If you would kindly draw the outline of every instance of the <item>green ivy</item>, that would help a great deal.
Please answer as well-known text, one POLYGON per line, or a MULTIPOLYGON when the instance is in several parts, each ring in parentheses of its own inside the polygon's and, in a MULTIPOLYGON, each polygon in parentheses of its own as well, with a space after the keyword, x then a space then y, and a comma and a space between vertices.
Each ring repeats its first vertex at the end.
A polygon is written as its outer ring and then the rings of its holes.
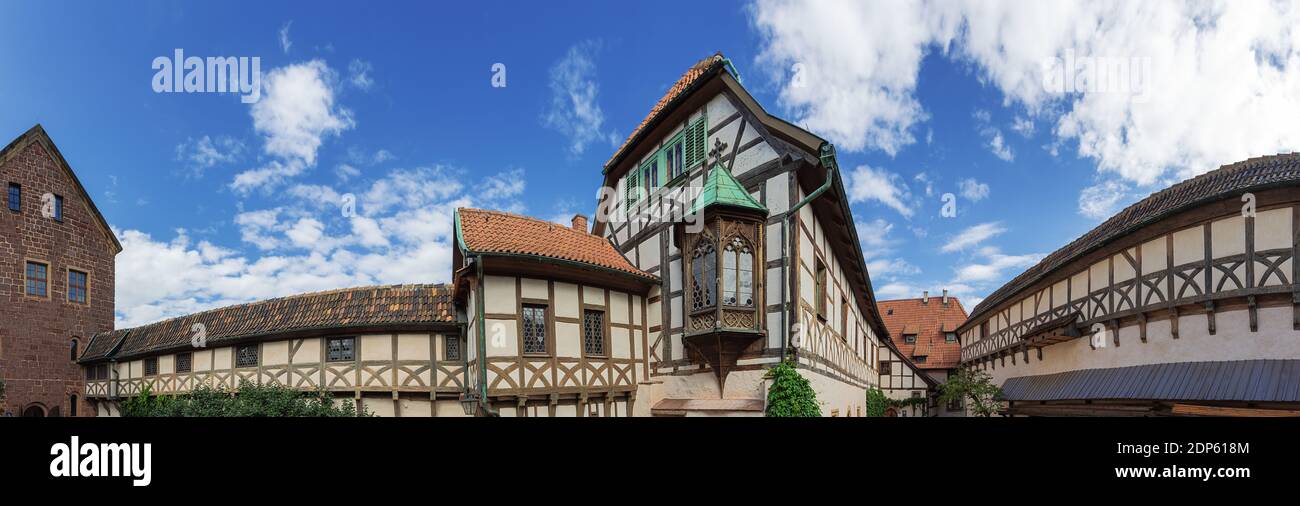
POLYGON ((325 390, 303 391, 277 384, 259 385, 241 379, 238 391, 233 393, 223 387, 213 388, 205 384, 188 393, 174 396, 153 395, 150 384, 146 384, 139 394, 124 401, 121 407, 123 417, 359 417, 372 416, 363 406, 359 412, 352 402, 335 403, 333 394, 325 390))
POLYGON ((869 387, 866 393, 866 417, 884 417, 889 408, 900 409, 919 405, 923 405, 929 401, 926 397, 911 397, 903 399, 894 399, 888 398, 884 392, 878 387, 869 387))
POLYGON ((798 373, 793 362, 788 361, 771 368, 767 373, 766 378, 774 380, 768 392, 766 416, 771 417, 821 417, 820 405, 816 398, 816 394, 808 380, 798 373))

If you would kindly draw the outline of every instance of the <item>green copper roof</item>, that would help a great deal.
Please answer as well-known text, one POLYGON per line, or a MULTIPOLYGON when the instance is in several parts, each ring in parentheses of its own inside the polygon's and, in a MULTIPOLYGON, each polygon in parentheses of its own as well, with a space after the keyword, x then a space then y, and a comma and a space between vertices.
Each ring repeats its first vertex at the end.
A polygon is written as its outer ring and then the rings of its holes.
POLYGON ((767 214, 767 209, 755 200, 727 170, 719 164, 715 163, 704 186, 701 194, 695 201, 690 210, 691 215, 714 205, 724 205, 755 210, 767 214))

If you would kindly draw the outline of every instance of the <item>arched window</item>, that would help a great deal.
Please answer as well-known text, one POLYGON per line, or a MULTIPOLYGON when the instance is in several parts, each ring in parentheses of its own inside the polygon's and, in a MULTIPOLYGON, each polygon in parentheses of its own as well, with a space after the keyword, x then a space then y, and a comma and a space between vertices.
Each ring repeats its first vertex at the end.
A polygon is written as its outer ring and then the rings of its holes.
POLYGON ((697 242, 692 255, 692 311, 714 307, 716 302, 715 297, 717 269, 715 251, 714 246, 707 236, 702 236, 697 242))
POLYGON ((78 339, 73 337, 70 341, 70 360, 75 362, 78 357, 78 339))
POLYGON ((734 237, 726 245, 723 254, 723 263, 724 267, 722 292, 724 304, 732 306, 752 307, 754 303, 753 292, 753 252, 747 243, 738 237, 734 237))

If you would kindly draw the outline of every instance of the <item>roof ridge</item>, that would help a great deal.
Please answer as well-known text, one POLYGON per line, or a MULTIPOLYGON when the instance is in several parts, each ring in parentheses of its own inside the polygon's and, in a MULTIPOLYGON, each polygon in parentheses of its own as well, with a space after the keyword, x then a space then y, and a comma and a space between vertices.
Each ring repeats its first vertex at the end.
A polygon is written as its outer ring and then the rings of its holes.
POLYGON ((569 226, 559 223, 530 216, 504 211, 474 208, 462 207, 457 211, 464 211, 477 212, 487 214, 492 214, 521 219, 551 226, 577 234, 598 239, 605 240, 605 238, 586 232, 580 231, 569 226))
POLYGON ((370 285, 338 288, 293 294, 216 307, 184 315, 168 318, 130 327, 97 333, 91 336, 107 335, 119 331, 127 331, 154 326, 158 326, 190 318, 194 318, 211 313, 243 307, 251 307, 285 300, 317 296, 341 292, 363 290, 386 289, 409 287, 451 288, 451 283, 404 283, 402 284, 378 285, 370 285))

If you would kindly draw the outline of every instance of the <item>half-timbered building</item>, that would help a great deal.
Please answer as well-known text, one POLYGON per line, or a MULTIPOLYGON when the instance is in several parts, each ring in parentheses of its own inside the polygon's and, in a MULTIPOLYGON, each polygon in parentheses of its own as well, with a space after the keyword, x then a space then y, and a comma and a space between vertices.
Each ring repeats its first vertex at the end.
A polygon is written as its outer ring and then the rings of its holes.
MULTIPOLYGON (((604 192, 592 232, 610 240, 634 266, 659 277, 646 298, 647 375, 640 395, 652 413, 668 415, 760 413, 765 397, 765 370, 784 360, 794 360, 813 384, 826 416, 862 416, 866 389, 881 382, 881 355, 892 351, 879 313, 831 143, 766 112, 745 89, 729 61, 719 53, 697 62, 667 92, 604 166, 604 192)), ((913 374, 911 367, 899 359, 898 374, 913 374)))
POLYGON ((1300 414, 1300 263, 1295 262, 1300 241, 1300 154, 1286 154, 1251 159, 1227 165, 1148 196, 1047 257, 987 297, 959 329, 963 366, 987 371, 1004 391, 1007 413, 1014 415, 1101 415, 1204 414, 1241 415, 1300 414))
MULTIPOLYGON (((938 297, 930 297, 928 291, 919 298, 879 301, 879 308, 890 334, 890 340, 904 359, 931 381, 904 377, 895 377, 891 369, 888 382, 884 369, 880 385, 889 397, 897 399, 925 394, 927 388, 931 394, 935 386, 943 383, 959 369, 961 348, 956 330, 968 317, 958 298, 947 295, 947 289, 938 297)), ((964 416, 964 408, 961 400, 949 403, 926 405, 927 413, 936 416, 964 416)))

